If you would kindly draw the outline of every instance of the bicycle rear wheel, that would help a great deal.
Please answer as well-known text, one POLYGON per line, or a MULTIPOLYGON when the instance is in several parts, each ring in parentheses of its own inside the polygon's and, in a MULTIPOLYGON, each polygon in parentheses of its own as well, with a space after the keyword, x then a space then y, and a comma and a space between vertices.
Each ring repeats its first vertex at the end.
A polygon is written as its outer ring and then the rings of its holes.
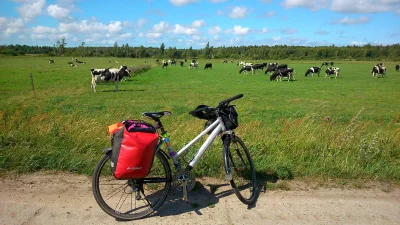
POLYGON ((163 155, 160 149, 155 155, 151 170, 146 178, 140 179, 118 180, 114 177, 110 167, 111 152, 108 152, 100 161, 94 171, 92 186, 94 196, 101 209, 111 216, 121 220, 133 220, 142 218, 149 215, 159 208, 165 200, 170 190, 172 178, 170 167, 164 155, 163 155))
POLYGON ((230 183, 233 190, 241 202, 248 205, 253 204, 257 200, 256 187, 256 175, 253 163, 251 157, 247 148, 242 140, 238 137, 234 135, 227 135, 224 140, 224 149, 223 153, 225 170, 227 175, 230 179, 230 183))

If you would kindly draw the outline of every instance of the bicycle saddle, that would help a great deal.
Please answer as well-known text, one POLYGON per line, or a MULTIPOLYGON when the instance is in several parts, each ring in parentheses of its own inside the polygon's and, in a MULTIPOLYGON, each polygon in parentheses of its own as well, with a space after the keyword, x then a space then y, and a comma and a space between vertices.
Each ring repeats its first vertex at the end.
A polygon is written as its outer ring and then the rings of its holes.
POLYGON ((143 116, 148 117, 154 120, 160 120, 158 119, 165 115, 171 115, 172 113, 168 111, 162 111, 160 112, 146 112, 142 113, 143 116))

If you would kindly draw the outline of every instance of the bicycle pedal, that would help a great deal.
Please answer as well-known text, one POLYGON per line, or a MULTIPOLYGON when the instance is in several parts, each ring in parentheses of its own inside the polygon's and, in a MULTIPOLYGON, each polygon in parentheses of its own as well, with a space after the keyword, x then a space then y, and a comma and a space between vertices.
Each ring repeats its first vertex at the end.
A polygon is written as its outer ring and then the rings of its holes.
POLYGON ((191 205, 191 202, 188 200, 184 198, 181 199, 184 201, 186 201, 184 202, 188 204, 191 205))

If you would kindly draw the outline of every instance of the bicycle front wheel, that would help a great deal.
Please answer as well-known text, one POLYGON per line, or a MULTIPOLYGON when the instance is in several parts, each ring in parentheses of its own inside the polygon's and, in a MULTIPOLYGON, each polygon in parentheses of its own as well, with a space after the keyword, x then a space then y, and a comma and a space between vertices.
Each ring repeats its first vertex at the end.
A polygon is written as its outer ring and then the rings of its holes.
POLYGON ((253 204, 257 200, 256 187, 256 175, 253 163, 251 157, 247 148, 242 140, 238 137, 234 135, 227 135, 224 140, 224 149, 223 153, 224 161, 225 171, 227 175, 230 179, 230 183, 233 190, 241 202, 248 205, 253 204))
POLYGON ((140 179, 117 180, 113 175, 110 164, 111 162, 111 152, 108 152, 100 161, 94 171, 92 186, 94 196, 96 201, 103 211, 115 218, 122 220, 133 220, 142 218, 149 215, 159 208, 165 200, 170 190, 172 178, 170 167, 164 155, 163 155, 159 149, 156 154, 150 171, 147 177, 140 179))

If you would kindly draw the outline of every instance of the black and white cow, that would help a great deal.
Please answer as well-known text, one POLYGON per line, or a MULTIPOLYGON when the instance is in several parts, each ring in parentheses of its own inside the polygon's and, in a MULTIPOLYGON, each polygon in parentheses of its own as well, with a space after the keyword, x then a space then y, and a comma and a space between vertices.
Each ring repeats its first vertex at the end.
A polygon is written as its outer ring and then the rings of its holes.
POLYGON ((305 74, 305 76, 307 76, 311 74, 313 76, 315 73, 319 76, 320 75, 321 67, 311 67, 308 69, 307 70, 305 74))
POLYGON ((171 65, 176 65, 176 60, 172 59, 167 61, 169 62, 168 63, 171 65))
POLYGON ((91 69, 91 75, 92 77, 91 86, 94 92, 96 92, 96 84, 102 82, 114 82, 116 91, 118 91, 118 82, 120 82, 123 78, 127 77, 131 77, 130 71, 126 66, 122 66, 118 69, 117 68, 97 69, 91 69))
POLYGON ((254 63, 253 68, 256 72, 259 70, 263 71, 264 67, 264 64, 255 64, 254 63))
POLYGON ((277 68, 277 66, 269 64, 266 70, 265 69, 265 73, 266 75, 269 71, 272 76, 272 74, 277 68))
POLYGON ((395 67, 396 72, 399 71, 400 67, 397 63, 397 65, 395 67))
POLYGON ((197 69, 199 65, 199 62, 195 60, 194 59, 194 63, 193 60, 189 65, 189 69, 194 68, 196 68, 197 69))
POLYGON ((239 74, 241 74, 243 72, 247 74, 247 72, 250 72, 251 71, 253 75, 254 73, 254 71, 253 66, 244 66, 240 69, 239 74))
POLYGON ((72 57, 73 62, 74 61, 77 61, 78 59, 74 57, 72 57))
POLYGON ((162 64, 162 68, 167 68, 168 66, 168 62, 163 60, 162 64))
POLYGON ((328 66, 328 62, 323 62, 321 66, 321 67, 324 66, 328 66))
POLYGON ((384 78, 386 74, 386 67, 378 65, 377 65, 372 68, 371 73, 373 77, 377 78, 380 73, 382 76, 382 78, 384 78))
POLYGON ((228 60, 225 59, 223 62, 224 63, 228 63, 228 60))
POLYGON ((78 63, 85 64, 85 62, 77 60, 75 61, 78 63))
POLYGON ((50 64, 54 63, 54 60, 50 59, 49 58, 49 62, 50 64))
POLYGON ((334 64, 334 62, 331 62, 330 64, 331 68, 334 64))
POLYGON ((70 66, 73 67, 78 67, 78 65, 77 64, 71 63, 70 66))
POLYGON ((283 68, 281 69, 277 69, 270 77, 270 81, 274 80, 278 80, 282 81, 282 78, 285 77, 286 77, 289 82, 291 79, 295 80, 294 75, 294 69, 292 68, 283 68))
POLYGON ((180 66, 183 67, 184 63, 183 61, 178 61, 180 62, 180 66))
POLYGON ((335 79, 339 77, 340 68, 336 67, 329 67, 331 68, 327 68, 325 72, 326 74, 325 78, 331 77, 331 75, 335 75, 335 79))
POLYGON ((212 63, 206 63, 204 69, 204 70, 209 68, 212 69, 212 63))

